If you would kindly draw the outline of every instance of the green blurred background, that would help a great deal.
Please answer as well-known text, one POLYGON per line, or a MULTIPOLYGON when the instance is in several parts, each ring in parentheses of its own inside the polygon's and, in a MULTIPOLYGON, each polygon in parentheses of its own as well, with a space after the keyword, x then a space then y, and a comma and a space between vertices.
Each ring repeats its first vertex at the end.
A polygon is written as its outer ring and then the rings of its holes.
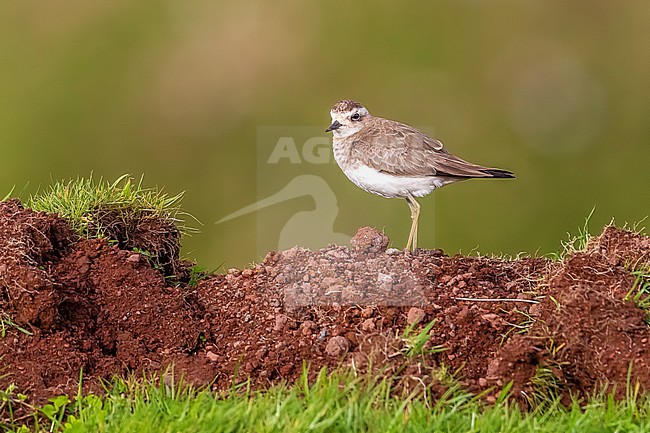
MULTIPOLYGON (((185 240, 184 253, 208 268, 240 266, 260 259, 259 240, 278 233, 259 233, 257 221, 275 215, 285 218, 314 205, 306 196, 215 226, 216 220, 259 199, 258 185, 274 179, 258 179, 258 127, 329 126, 329 107, 339 99, 355 98, 376 114, 432 129, 451 151, 470 161, 515 171, 516 181, 471 181, 445 188, 421 200, 420 246, 455 252, 507 253, 556 251, 568 232, 575 232, 594 206, 593 231, 615 218, 618 223, 639 221, 647 215, 650 190, 650 9, 647 2, 581 1, 553 2, 531 1, 374 2, 228 1, 190 0, 152 1, 6 1, 0 7, 0 197, 16 186, 23 199, 54 181, 91 173, 111 180, 122 174, 145 175, 145 186, 160 186, 173 195, 185 189, 184 208, 203 222, 201 233, 185 240)), ((384 228, 396 247, 404 247, 410 223, 408 207, 402 200, 388 200, 365 193, 350 183, 333 163, 319 168, 336 194, 339 210, 334 231, 351 234, 363 224, 384 228)))

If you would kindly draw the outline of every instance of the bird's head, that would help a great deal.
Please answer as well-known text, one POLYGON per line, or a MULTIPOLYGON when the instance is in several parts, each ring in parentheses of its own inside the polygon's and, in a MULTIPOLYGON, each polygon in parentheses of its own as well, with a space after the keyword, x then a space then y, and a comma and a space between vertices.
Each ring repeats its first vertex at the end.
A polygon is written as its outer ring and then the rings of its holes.
POLYGON ((372 117, 366 108, 356 101, 350 100, 341 100, 334 105, 330 111, 332 122, 330 126, 326 129, 326 132, 332 132, 335 137, 342 138, 352 135, 360 131, 368 120, 372 117))

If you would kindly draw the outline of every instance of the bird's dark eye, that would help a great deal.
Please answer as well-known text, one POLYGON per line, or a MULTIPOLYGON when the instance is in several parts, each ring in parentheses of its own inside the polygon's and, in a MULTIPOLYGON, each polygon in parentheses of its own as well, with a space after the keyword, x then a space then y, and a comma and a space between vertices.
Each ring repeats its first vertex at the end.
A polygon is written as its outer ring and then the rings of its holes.
POLYGON ((355 113, 351 116, 351 120, 356 121, 360 120, 361 117, 359 113, 355 113))

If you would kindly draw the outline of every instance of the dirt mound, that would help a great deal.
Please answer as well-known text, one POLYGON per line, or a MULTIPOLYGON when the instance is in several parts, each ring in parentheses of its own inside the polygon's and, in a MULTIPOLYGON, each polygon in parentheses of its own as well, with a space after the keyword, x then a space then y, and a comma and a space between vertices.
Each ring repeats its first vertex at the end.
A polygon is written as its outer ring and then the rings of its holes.
MULTIPOLYGON (((612 390, 623 396, 629 383, 638 383, 646 390, 650 390, 650 313, 636 305, 631 288, 642 287, 641 278, 649 279, 650 238, 608 226, 601 235, 589 244, 586 251, 573 254, 563 265, 547 276, 544 291, 548 300, 539 304, 535 314, 535 321, 527 334, 511 340, 501 349, 499 356, 491 363, 488 375, 498 381, 513 380, 517 391, 534 400, 539 391, 536 387, 543 383, 547 390, 560 395, 588 390, 612 390), (644 277, 632 275, 633 270, 643 270, 644 277)), ((648 304, 647 291, 640 296, 648 304)))
POLYGON ((187 300, 193 296, 192 292, 179 286, 169 287, 161 273, 153 269, 145 256, 113 246, 103 239, 78 240, 64 221, 54 216, 23 209, 17 201, 0 204, 0 282, 3 304, 1 309, 19 325, 34 335, 30 335, 10 327, 0 350, 8 375, 2 382, 14 382, 23 390, 35 393, 35 397, 46 397, 58 392, 72 392, 81 368, 88 379, 87 385, 97 388, 96 378, 109 378, 113 375, 145 369, 160 369, 165 363, 178 360, 182 363, 197 347, 202 332, 201 315, 187 300))
POLYGON ((263 262, 245 270, 230 269, 226 275, 208 276, 195 287, 164 277, 164 269, 154 269, 144 255, 98 239, 79 240, 62 219, 22 208, 19 201, 0 202, 0 309, 7 334, 0 342, 3 365, 0 387, 14 383, 37 404, 58 393, 75 393, 81 369, 86 390, 100 391, 99 380, 140 371, 161 372, 171 363, 188 381, 223 389, 248 378, 257 387, 299 378, 305 361, 314 373, 321 367, 349 366, 357 370, 398 374, 414 383, 446 383, 441 371, 455 371, 462 385, 475 392, 514 381, 515 392, 531 403, 542 388, 562 394, 587 393, 606 385, 625 389, 628 369, 644 388, 650 388, 647 313, 626 298, 635 280, 630 271, 648 263, 650 247, 647 237, 609 227, 582 253, 576 253, 560 264, 541 258, 507 259, 463 256, 447 257, 441 250, 409 252, 387 248, 388 238, 372 229, 362 228, 348 247, 332 246, 313 252, 301 248, 269 253, 263 262), (429 332, 428 342, 420 338, 420 332, 429 332), (7 320, 31 332, 30 336, 7 320))

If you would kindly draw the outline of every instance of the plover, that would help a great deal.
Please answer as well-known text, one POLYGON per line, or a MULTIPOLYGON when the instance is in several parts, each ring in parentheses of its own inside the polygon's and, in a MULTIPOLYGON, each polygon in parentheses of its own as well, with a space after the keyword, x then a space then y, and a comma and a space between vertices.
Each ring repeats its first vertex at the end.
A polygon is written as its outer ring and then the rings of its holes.
POLYGON ((364 106, 353 100, 343 100, 336 103, 331 110, 332 124, 325 130, 333 133, 333 151, 335 160, 344 173, 355 185, 368 192, 388 198, 404 198, 410 207, 412 223, 406 248, 415 250, 417 246, 418 219, 421 207, 414 197, 424 197, 437 188, 456 182, 473 178, 514 178, 514 174, 510 171, 486 167, 467 162, 449 153, 444 147, 442 142, 432 138, 415 128, 399 122, 371 115, 364 106))

